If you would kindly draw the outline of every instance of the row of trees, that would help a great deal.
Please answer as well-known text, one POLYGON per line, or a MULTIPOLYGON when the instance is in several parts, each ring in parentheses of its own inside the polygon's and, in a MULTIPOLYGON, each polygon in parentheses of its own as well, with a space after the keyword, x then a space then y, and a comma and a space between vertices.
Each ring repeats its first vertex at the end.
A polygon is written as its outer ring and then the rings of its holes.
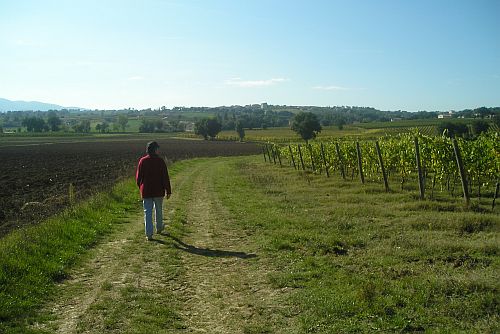
POLYGON ((162 132, 181 132, 185 131, 186 122, 182 122, 178 120, 171 120, 165 121, 162 119, 143 119, 139 128, 139 132, 149 133, 162 132))
MULTIPOLYGON (((426 111, 412 112, 397 110, 399 111, 384 111, 369 107, 345 106, 323 107, 315 107, 300 107, 303 112, 311 112, 317 115, 321 125, 326 126, 334 125, 341 127, 346 124, 350 124, 358 122, 362 123, 371 122, 387 122, 393 119, 436 119, 440 113, 436 111, 426 111)), ((493 118, 500 119, 500 107, 489 108, 484 107, 474 109, 470 109, 454 112, 452 118, 476 118, 480 119, 489 118, 493 118)))
POLYGON ((62 123, 60 119, 55 112, 49 112, 46 122, 42 117, 28 117, 24 118, 21 124, 26 127, 28 132, 59 131, 62 123))
MULTIPOLYGON (((46 118, 38 116, 28 116, 22 119, 20 124, 25 127, 28 132, 49 132, 47 131, 57 132, 63 130, 67 131, 69 127, 65 124, 63 125, 62 119, 58 116, 56 112, 49 112, 46 118)), ((89 133, 91 130, 91 123, 89 119, 84 119, 70 126, 74 131, 80 133, 89 133)), ((119 115, 113 125, 113 129, 117 131, 121 130, 125 132, 128 122, 128 117, 125 115, 119 115)), ((99 132, 108 132, 110 128, 110 122, 104 121, 95 125, 95 130, 99 132)))
MULTIPOLYGON (((341 127, 346 124, 373 122, 387 122, 393 119, 400 119, 404 120, 413 119, 436 119, 440 113, 439 111, 426 111, 410 112, 402 110, 390 111, 379 110, 371 107, 351 106, 333 106, 329 107, 309 106, 250 105, 248 106, 230 106, 209 108, 205 107, 193 107, 189 108, 177 107, 171 110, 164 108, 160 110, 150 112, 149 115, 156 115, 160 113, 170 112, 177 113, 181 112, 196 113, 208 113, 214 115, 221 124, 223 130, 231 130, 235 128, 236 122, 238 120, 242 121, 245 128, 251 129, 254 128, 281 127, 289 125, 296 113, 301 112, 311 112, 317 115, 319 121, 322 126, 331 126, 333 125, 341 127)), ((468 109, 454 112, 452 117, 455 118, 500 118, 500 107, 489 108, 484 107, 473 109, 468 109)))
MULTIPOLYGON (((486 121, 479 119, 481 120, 476 120, 469 125, 463 123, 449 122, 443 122, 438 125, 438 132, 445 136, 450 138, 459 137, 475 137, 488 131, 491 125, 486 121)), ((309 112, 300 112, 292 119, 291 129, 298 134, 307 142, 311 139, 314 139, 322 129, 321 123, 316 114, 309 112)))
MULTIPOLYGON (((257 120, 262 121, 267 117, 281 119, 288 117, 288 111, 282 110, 278 112, 257 109, 253 111, 256 117, 251 118, 248 110, 239 114, 233 111, 223 110, 214 117, 196 120, 194 132, 206 139, 214 139, 221 130, 236 130, 241 140, 245 137, 244 128, 252 128, 257 124, 251 123, 257 120)), ((25 127, 28 132, 67 131, 72 130, 79 133, 91 133, 91 122, 87 119, 67 119, 63 122, 60 115, 64 118, 68 116, 52 111, 45 114, 35 113, 26 115, 19 124, 25 127)), ((292 130, 299 134, 306 141, 314 138, 321 130, 325 120, 324 116, 314 112, 316 107, 309 107, 313 110, 309 112, 299 112, 294 115, 290 122, 292 130)), ((477 119, 467 125, 458 120, 454 122, 444 121, 438 124, 439 133, 452 137, 473 137, 488 130, 491 122, 481 119, 477 119)), ((139 128, 139 132, 183 132, 188 122, 173 117, 165 119, 153 118, 143 118, 142 123, 139 128)), ((124 113, 110 117, 105 117, 95 126, 95 130, 102 133, 112 130, 117 132, 121 130, 125 131, 129 121, 129 116, 124 113)), ((336 107, 331 109, 337 112, 356 113, 364 111, 368 114, 374 112, 373 108, 358 108, 336 107)), ((341 127, 348 122, 341 118, 331 118, 337 126, 341 127)), ((492 108, 480 108, 485 116, 492 108)), ((494 117, 493 122, 499 125, 500 117, 494 117)), ((6 118, 18 117, 20 115, 12 114, 6 118)), ((329 115, 333 117, 334 113, 329 115)))
POLYGON ((486 121, 482 120, 476 120, 469 125, 462 123, 448 122, 444 122, 440 123, 437 127, 438 133, 450 138, 460 137, 464 138, 477 136, 488 131, 491 125, 486 121))
MULTIPOLYGON (((438 132, 450 138, 459 137, 476 136, 489 130, 489 123, 483 120, 476 120, 469 126, 463 123, 445 122, 438 125, 438 132)), ((291 124, 291 129, 298 134, 307 142, 311 139, 313 139, 321 132, 322 128, 320 120, 317 115, 311 112, 299 112, 294 117, 291 124)), ((211 139, 215 138, 222 128, 222 126, 217 119, 204 119, 195 123, 195 133, 202 136, 206 139, 211 138, 211 139)), ((235 129, 238 133, 241 141, 244 137, 244 129, 243 122, 238 120, 236 123, 235 129)))
POLYGON ((217 120, 221 125, 222 130, 235 130, 239 122, 243 127, 248 129, 259 128, 280 127, 287 126, 294 114, 290 111, 280 110, 276 111, 264 109, 259 107, 247 108, 239 108, 235 109, 235 107, 227 108, 220 107, 215 109, 215 116, 217 120))
MULTIPOLYGON (((213 140, 222 129, 222 125, 215 117, 210 119, 206 119, 198 120, 195 124, 194 130, 195 134, 202 136, 205 140, 209 139, 213 140)), ((245 136, 245 132, 243 122, 239 120, 237 120, 233 129, 237 132, 241 142, 245 136)))
MULTIPOLYGON (((308 112, 301 112, 296 114, 291 125, 291 129, 300 135, 306 142, 311 139, 315 138, 318 133, 321 132, 322 128, 317 116, 315 114, 308 112)), ((222 124, 215 118, 199 119, 195 124, 195 129, 194 127, 195 134, 202 136, 206 140, 210 138, 212 141, 222 129, 222 124)), ((236 120, 235 125, 233 129, 237 132, 241 142, 245 138, 244 121, 236 120)))

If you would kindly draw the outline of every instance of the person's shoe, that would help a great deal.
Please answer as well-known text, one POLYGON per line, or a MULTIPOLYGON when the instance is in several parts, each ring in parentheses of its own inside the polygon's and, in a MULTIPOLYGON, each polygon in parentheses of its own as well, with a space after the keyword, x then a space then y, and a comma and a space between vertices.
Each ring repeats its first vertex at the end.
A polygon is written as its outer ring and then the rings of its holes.
POLYGON ((146 241, 151 241, 154 239, 152 237, 146 236, 146 241))

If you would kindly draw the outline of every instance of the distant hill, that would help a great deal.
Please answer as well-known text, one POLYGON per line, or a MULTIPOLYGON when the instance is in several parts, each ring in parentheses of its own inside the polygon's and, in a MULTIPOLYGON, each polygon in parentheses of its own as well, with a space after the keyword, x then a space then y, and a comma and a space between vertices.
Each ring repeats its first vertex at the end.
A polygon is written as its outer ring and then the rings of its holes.
POLYGON ((59 105, 53 104, 34 101, 13 101, 1 98, 0 99, 0 112, 9 111, 27 111, 29 110, 38 111, 57 110, 64 109, 64 107, 59 105))

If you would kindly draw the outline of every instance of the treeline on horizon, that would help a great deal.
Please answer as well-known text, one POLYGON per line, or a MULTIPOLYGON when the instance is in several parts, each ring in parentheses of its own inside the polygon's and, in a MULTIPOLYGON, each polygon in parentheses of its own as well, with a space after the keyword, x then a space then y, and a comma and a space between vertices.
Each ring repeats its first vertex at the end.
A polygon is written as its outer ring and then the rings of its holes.
MULTIPOLYGON (((369 107, 347 106, 320 107, 314 106, 285 106, 261 104, 242 106, 202 107, 175 107, 171 109, 164 107, 156 109, 151 108, 139 110, 130 108, 117 110, 81 110, 67 109, 44 111, 11 111, 0 113, 0 129, 9 128, 19 129, 24 128, 29 132, 46 132, 50 131, 81 132, 126 132, 128 120, 136 119, 141 121, 138 132, 177 132, 186 131, 189 126, 200 120, 208 118, 216 119, 221 125, 222 130, 234 130, 238 124, 247 129, 279 127, 289 126, 291 120, 298 112, 311 112, 316 114, 322 126, 336 126, 341 128, 345 125, 356 123, 383 122, 398 120, 413 120, 434 119, 444 112, 434 111, 420 111, 416 112, 400 111, 384 111, 369 107), (100 121, 92 128, 90 123, 91 119, 100 121)), ((492 118, 496 121, 500 119, 500 107, 482 107, 474 109, 466 109, 451 113, 449 118, 492 118)))

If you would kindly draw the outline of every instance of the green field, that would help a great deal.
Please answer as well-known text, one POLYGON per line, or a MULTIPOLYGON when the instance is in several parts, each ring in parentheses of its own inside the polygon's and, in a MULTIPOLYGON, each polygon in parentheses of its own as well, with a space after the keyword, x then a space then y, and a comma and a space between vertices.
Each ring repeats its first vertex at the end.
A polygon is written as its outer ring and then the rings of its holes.
MULTIPOLYGON (((410 132, 418 129, 425 133, 436 134, 436 128, 432 125, 409 126, 405 124, 391 127, 387 126, 371 126, 359 124, 347 125, 341 130, 334 126, 324 127, 321 132, 316 136, 317 140, 330 140, 336 138, 340 138, 349 137, 363 139, 371 139, 381 137, 386 135, 410 132)), ((245 140, 251 141, 276 142, 296 142, 303 141, 298 134, 294 132, 287 126, 282 128, 252 129, 245 129, 245 140)), ((231 140, 238 140, 238 134, 234 131, 222 131, 216 138, 231 140)))
MULTIPOLYGON (((323 141, 346 137, 360 139, 375 139, 385 136, 418 131, 423 134, 432 136, 439 135, 437 129, 438 125, 444 122, 460 123, 470 125, 477 119, 417 119, 415 120, 399 120, 383 122, 371 122, 347 124, 341 130, 335 126, 325 126, 316 138, 323 141)), ((155 121, 175 121, 194 122, 199 119, 214 117, 214 113, 186 112, 169 112, 165 120, 162 116, 154 115, 129 116, 127 125, 124 131, 112 122, 116 120, 116 115, 101 115, 93 114, 89 117, 91 129, 90 134, 99 134, 95 129, 97 125, 105 121, 110 125, 105 135, 113 135, 139 133, 141 124, 144 120, 155 121)), ((301 141, 300 137, 288 127, 260 129, 262 128, 245 129, 245 140, 250 141, 273 142, 296 142, 301 141)), ((20 127, 21 133, 0 134, 1 139, 17 136, 50 136, 56 137, 77 136, 70 127, 65 128, 68 132, 27 133, 25 127, 20 127)), ((238 141, 239 138, 235 130, 224 130, 217 135, 217 139, 238 141)), ((185 138, 201 138, 192 132, 167 133, 167 136, 173 136, 185 138)), ((78 122, 86 118, 81 115, 65 117, 64 122, 72 121, 78 122)), ((17 131, 19 128, 5 127, 4 132, 17 131)), ((499 130, 498 126, 490 121, 490 128, 495 131, 499 130)))
POLYGON ((155 235, 156 242, 144 242, 140 203, 132 181, 120 184, 112 194, 92 200, 38 226, 17 231, 0 240, 1 323, 0 332, 17 333, 87 332, 93 333, 181 333, 198 331, 228 333, 306 333, 437 332, 493 333, 500 330, 499 269, 500 219, 497 211, 466 211, 459 198, 443 197, 438 200, 418 200, 417 190, 384 192, 380 184, 344 181, 337 175, 329 178, 267 163, 260 156, 190 160, 177 163, 171 169, 174 195, 164 208, 168 234, 155 235))

